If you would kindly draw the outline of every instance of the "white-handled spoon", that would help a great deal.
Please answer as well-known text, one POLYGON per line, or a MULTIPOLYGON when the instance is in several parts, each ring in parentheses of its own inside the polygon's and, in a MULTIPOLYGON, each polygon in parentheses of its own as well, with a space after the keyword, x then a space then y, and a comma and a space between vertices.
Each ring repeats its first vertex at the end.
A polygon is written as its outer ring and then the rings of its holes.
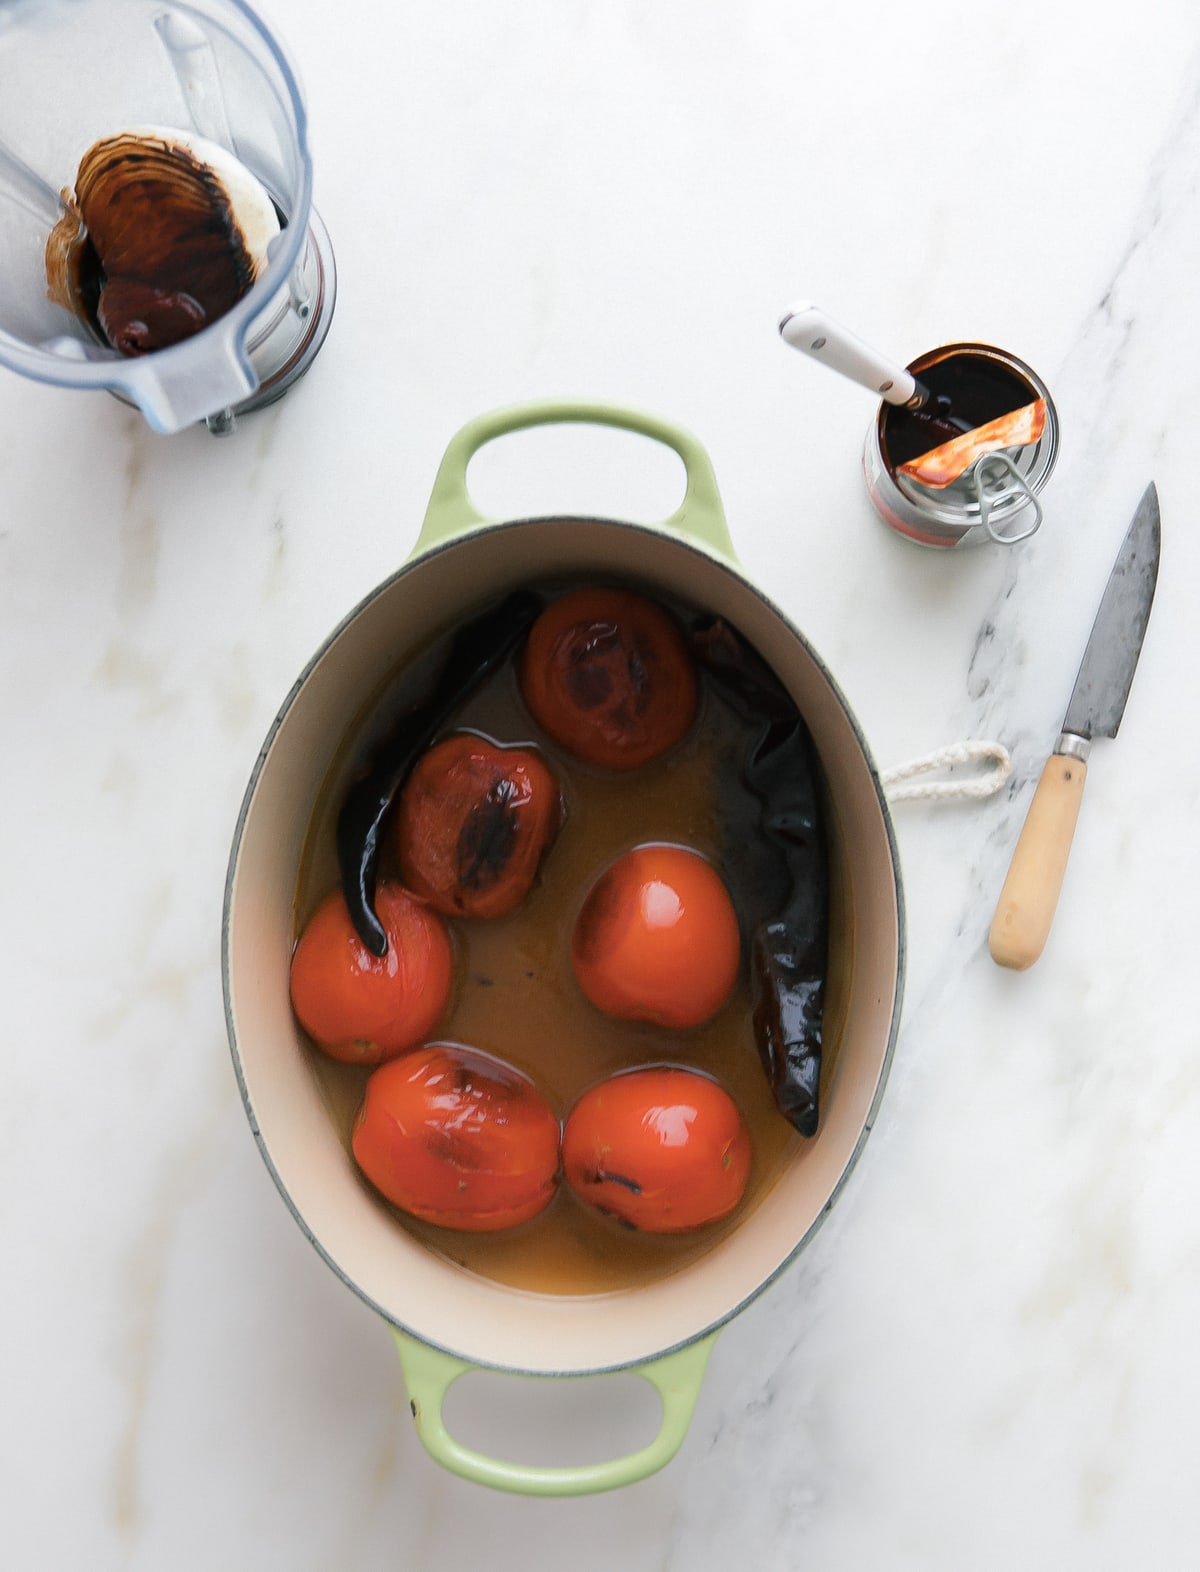
POLYGON ((950 401, 945 395, 934 395, 903 366, 877 352, 810 301, 795 302, 782 316, 778 328, 785 342, 806 355, 882 397, 887 404, 907 410, 929 433, 931 449, 972 429, 971 424, 950 412, 950 401))
POLYGON ((919 408, 929 401, 929 393, 907 369, 873 349, 811 302, 796 302, 783 314, 779 323, 780 334, 789 345, 879 395, 890 405, 919 408))

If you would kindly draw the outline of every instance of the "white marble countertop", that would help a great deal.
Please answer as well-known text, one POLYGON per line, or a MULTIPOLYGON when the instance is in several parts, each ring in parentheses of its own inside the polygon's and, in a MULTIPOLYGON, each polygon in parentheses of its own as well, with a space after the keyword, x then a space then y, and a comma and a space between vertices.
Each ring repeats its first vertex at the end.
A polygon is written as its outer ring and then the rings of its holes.
MULTIPOLYGON (((1196 257, 1200 254, 1200 15, 1188 0, 1083 7, 1061 0, 936 11, 865 0, 828 4, 501 0, 364 9, 294 0, 275 14, 308 91, 319 205, 340 263, 337 315, 316 367, 281 403, 218 440, 199 429, 164 439, 106 394, 71 394, 0 372, 0 735, 3 739, 0 902, 6 1031, 0 1076, 0 1561, 21 1572, 557 1567, 1085 1571, 1193 1567, 1200 1255, 1195 1219, 1200 1078, 1186 979, 1195 967, 1200 742, 1190 714, 1200 542, 1188 499, 1197 423, 1196 257), (688 1439, 666 1471, 616 1494, 548 1503, 495 1494, 442 1473, 419 1447, 387 1332, 314 1254, 280 1201, 248 1131, 226 1047, 218 963, 222 885, 237 808, 264 731, 304 661, 346 610, 408 555, 446 439, 467 419, 498 404, 571 394, 651 409, 692 430, 710 450, 741 560, 809 636, 837 676, 882 767, 963 736, 996 737, 1013 751, 1012 788, 986 805, 896 805, 909 926, 904 1025, 877 1128, 832 1217, 789 1271, 720 1335, 688 1439), (1000 343, 1037 368, 1057 399, 1064 439, 1040 534, 1020 548, 931 554, 886 531, 868 505, 859 464, 872 398, 784 348, 775 321, 792 297, 810 295, 901 360, 958 338, 1000 343), (1065 890, 1045 957, 1025 975, 992 965, 985 934, 1033 784, 1054 738, 1113 554, 1150 478, 1163 501, 1163 563, 1154 613, 1120 739, 1097 745, 1065 890)), ((569 431, 512 439, 479 469, 480 498, 500 517, 563 510, 653 519, 671 509, 673 477, 633 439, 569 431)), ((485 1376, 463 1412, 497 1446, 594 1426, 601 1446, 629 1441, 631 1376, 585 1395, 485 1376)))

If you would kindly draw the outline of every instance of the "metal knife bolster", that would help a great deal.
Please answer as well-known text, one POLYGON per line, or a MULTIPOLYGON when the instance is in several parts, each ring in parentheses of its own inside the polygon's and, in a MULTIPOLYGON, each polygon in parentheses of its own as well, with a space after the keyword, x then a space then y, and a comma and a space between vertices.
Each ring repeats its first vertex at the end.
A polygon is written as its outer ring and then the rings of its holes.
POLYGON ((1076 759, 1083 763, 1087 762, 1091 750, 1092 740, 1079 734, 1063 731, 1059 736, 1053 751, 1055 755, 1076 759))

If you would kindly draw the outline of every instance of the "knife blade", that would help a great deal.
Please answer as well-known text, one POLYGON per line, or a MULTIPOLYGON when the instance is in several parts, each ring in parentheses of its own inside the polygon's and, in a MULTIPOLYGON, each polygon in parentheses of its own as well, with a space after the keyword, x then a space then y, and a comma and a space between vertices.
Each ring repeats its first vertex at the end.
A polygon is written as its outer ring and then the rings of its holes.
POLYGON ((1079 812, 1091 745, 1096 738, 1115 738, 1122 719, 1146 631, 1157 580, 1160 549, 1160 507, 1154 483, 1143 494, 1120 549, 1099 606, 1056 746, 1044 769, 1034 795, 997 906, 989 936, 991 958, 1003 966, 1024 971, 1042 954, 1057 905, 1079 812))

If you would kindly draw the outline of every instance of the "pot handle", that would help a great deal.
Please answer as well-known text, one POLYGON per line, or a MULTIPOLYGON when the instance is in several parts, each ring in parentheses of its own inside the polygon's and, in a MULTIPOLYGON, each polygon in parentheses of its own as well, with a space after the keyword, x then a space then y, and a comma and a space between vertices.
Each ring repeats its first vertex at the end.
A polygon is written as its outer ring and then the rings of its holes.
POLYGON ((627 1456, 598 1463, 564 1467, 510 1463, 470 1449, 454 1439, 447 1430, 442 1413, 445 1396, 453 1383, 466 1373, 481 1368, 435 1348, 391 1326, 400 1359, 418 1436, 430 1456, 444 1468, 468 1480, 512 1493, 545 1497, 578 1496, 606 1491, 640 1481, 665 1466, 680 1449, 690 1423, 716 1333, 712 1333, 663 1356, 629 1368, 656 1387, 662 1401, 662 1420, 658 1434, 648 1445, 627 1456))
POLYGON ((736 560, 711 462, 704 447, 690 433, 655 416, 617 406, 577 401, 541 401, 501 408, 470 421, 453 436, 441 461, 413 556, 491 521, 476 508, 466 484, 466 471, 471 458, 486 443, 505 434, 541 425, 579 423, 615 427, 649 437, 675 450, 686 470, 686 489, 679 509, 658 526, 696 540, 730 560, 736 560))

